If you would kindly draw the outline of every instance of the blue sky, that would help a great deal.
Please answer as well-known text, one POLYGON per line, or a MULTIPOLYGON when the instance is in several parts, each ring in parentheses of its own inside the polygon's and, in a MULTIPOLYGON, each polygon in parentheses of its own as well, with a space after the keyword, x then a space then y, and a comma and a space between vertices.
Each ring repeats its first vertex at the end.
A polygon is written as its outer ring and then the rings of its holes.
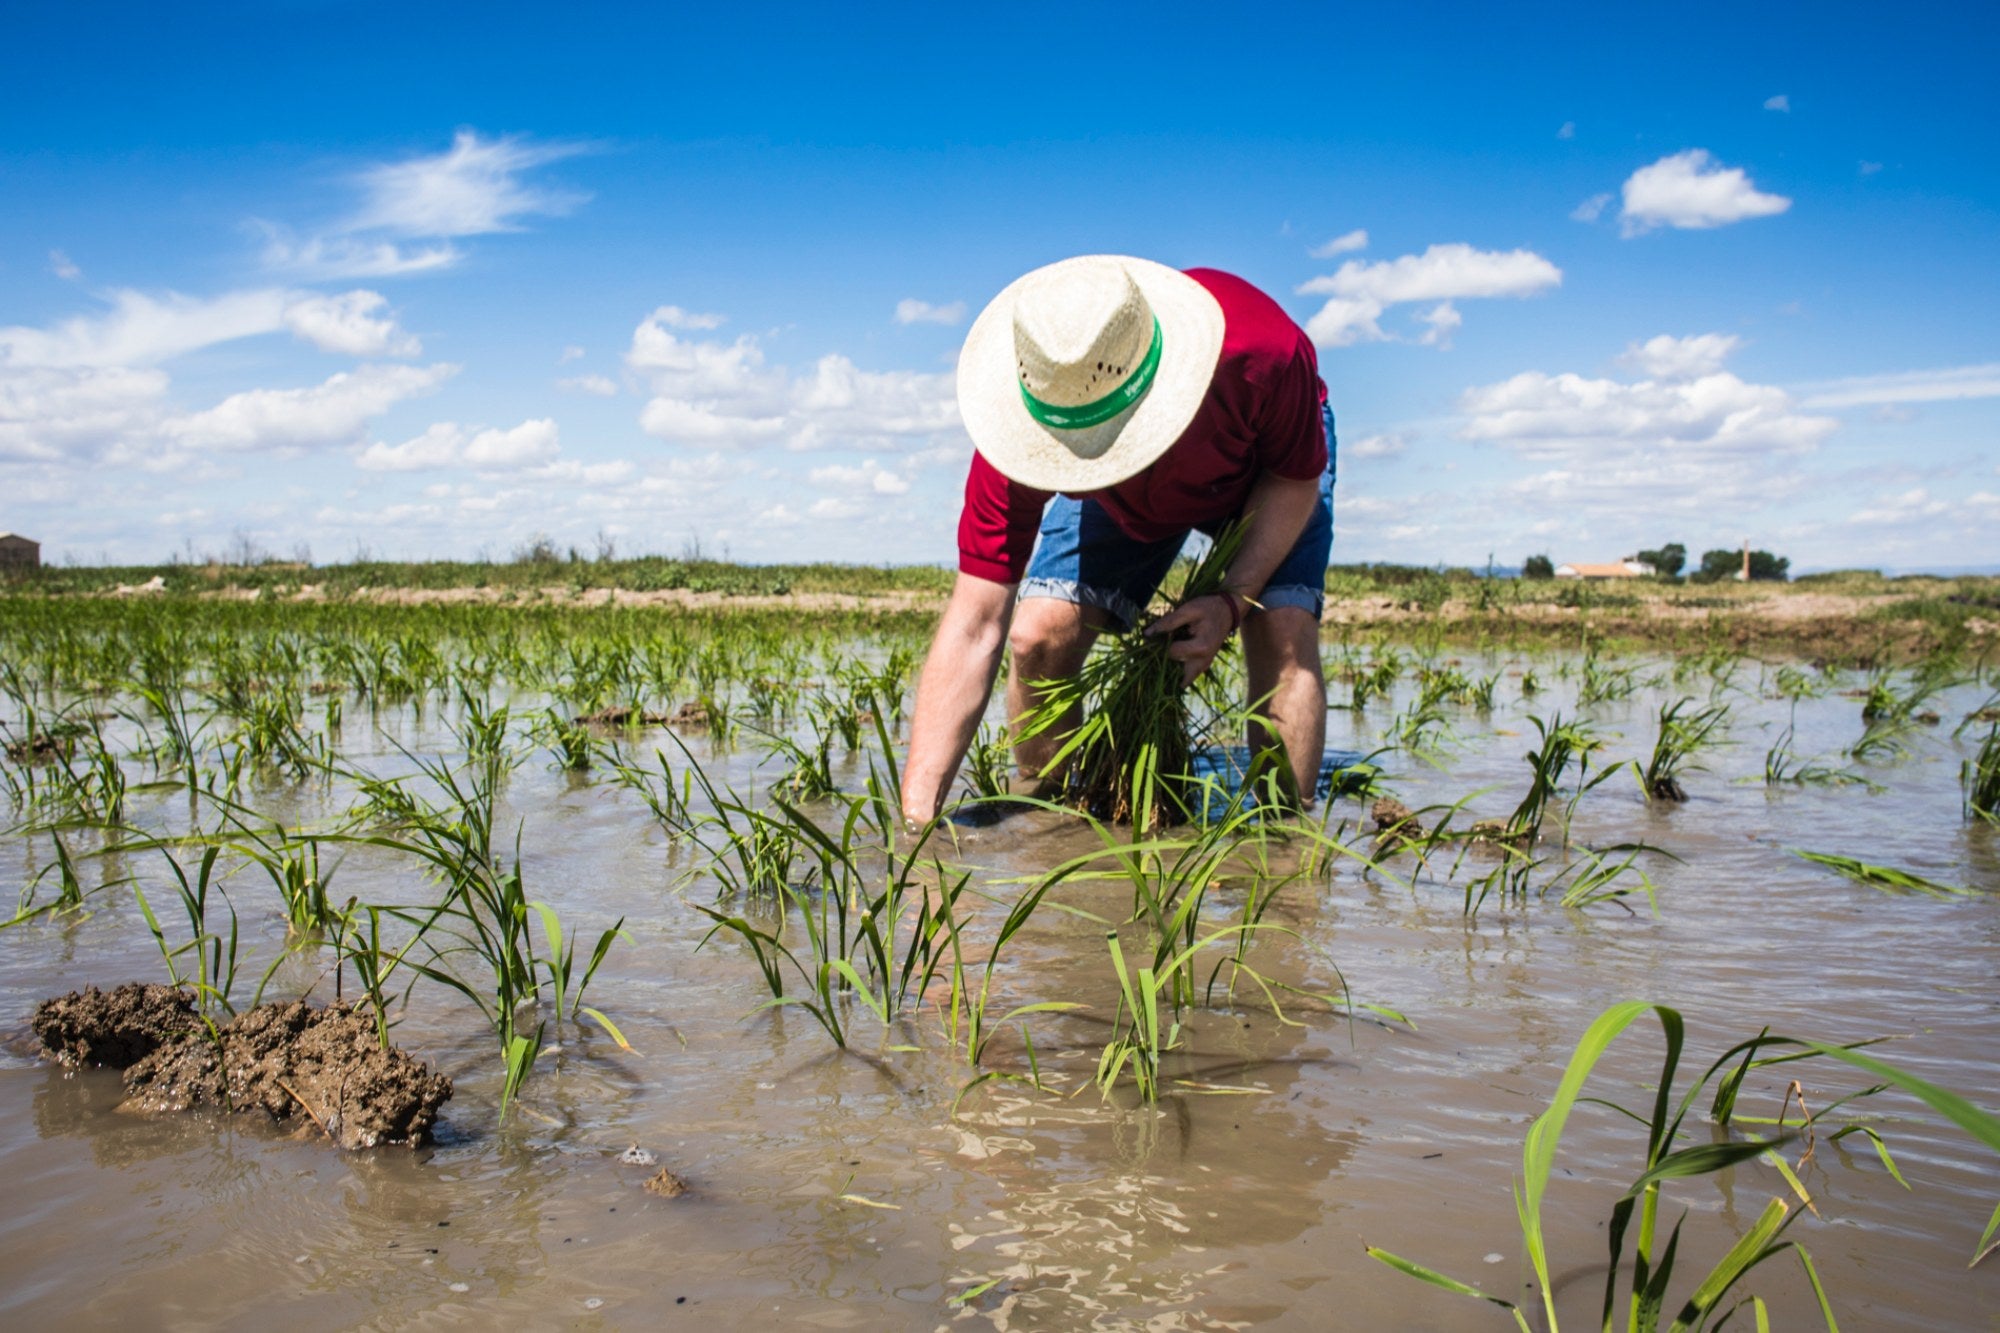
POLYGON ((565 546, 676 553, 693 541, 740 559, 948 562, 968 448, 951 399, 952 362, 970 314, 1016 274, 1069 253, 1112 251, 1236 271, 1267 289, 1315 336, 1342 430, 1336 560, 1606 559, 1675 539, 1696 551, 1749 538, 1808 567, 1990 565, 2000 550, 2000 98, 1992 74, 2000 22, 1977 6, 1265 6, 1239 21, 1218 7, 1068 8, 542 7, 285 3, 196 7, 12 4, 0 78, 0 526, 43 539, 47 558, 141 560, 235 543, 319 558, 503 555, 540 533, 565 546))

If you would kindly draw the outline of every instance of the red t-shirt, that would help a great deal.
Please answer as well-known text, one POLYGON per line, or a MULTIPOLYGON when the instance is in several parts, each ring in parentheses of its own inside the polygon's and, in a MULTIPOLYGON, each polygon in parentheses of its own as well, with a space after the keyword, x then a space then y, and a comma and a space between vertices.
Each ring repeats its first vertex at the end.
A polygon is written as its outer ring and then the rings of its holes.
MULTIPOLYGON (((1320 409, 1325 397, 1311 340, 1269 296, 1238 277, 1208 268, 1186 271, 1216 298, 1226 318, 1223 345, 1207 394, 1188 427, 1163 456, 1136 475, 1107 489, 1077 495, 1098 501, 1120 529, 1138 541, 1158 540, 1239 514, 1259 476, 1266 470, 1291 480, 1317 480, 1329 459, 1320 409)), ((968 476, 959 528, 960 571, 995 583, 1018 583, 1025 573, 1049 494, 1009 480, 975 451, 968 476)))

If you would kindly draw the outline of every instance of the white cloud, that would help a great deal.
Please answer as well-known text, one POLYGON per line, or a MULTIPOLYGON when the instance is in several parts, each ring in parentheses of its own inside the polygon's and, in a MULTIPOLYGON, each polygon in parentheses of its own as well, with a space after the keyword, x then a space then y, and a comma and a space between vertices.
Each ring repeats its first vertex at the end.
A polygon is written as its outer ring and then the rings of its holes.
POLYGON ((2000 397, 2000 362, 1961 367, 1839 379, 1798 386, 1805 395, 1805 407, 1831 409, 1864 405, 1918 403, 2000 397))
POLYGON ((962 301, 955 301, 941 305, 936 305, 914 298, 905 298, 897 303, 895 310, 895 319, 898 324, 931 323, 949 326, 962 322, 966 312, 966 304, 962 301))
POLYGON ((1619 359, 1622 364, 1633 366, 1651 378, 1667 380, 1693 379, 1718 372, 1727 357, 1739 347, 1741 341, 1737 336, 1711 333, 1680 338, 1662 334, 1642 343, 1631 344, 1619 359))
POLYGON ((1884 163, 1873 161, 1863 160, 1858 163, 1858 174, 1863 177, 1871 176, 1883 170, 1884 163))
POLYGON ((1792 110, 1787 94, 1778 94, 1766 99, 1763 104, 1764 109, 1775 112, 1788 113, 1792 110))
POLYGON ((857 467, 834 465, 813 469, 809 478, 815 485, 851 493, 889 496, 905 494, 910 490, 910 482, 895 473, 881 467, 877 460, 870 458, 857 467))
POLYGON ((1574 121, 1565 121, 1557 132, 1556 137, 1561 140, 1569 140, 1575 138, 1576 128, 1574 121))
POLYGON ((1477 250, 1464 243, 1432 244, 1424 253, 1371 263, 1351 259, 1331 275, 1314 278, 1297 288, 1301 294, 1325 294, 1330 298, 1306 326, 1308 334, 1321 346, 1334 347, 1389 338, 1377 321, 1391 305, 1423 301, 1444 303, 1421 317, 1431 328, 1421 341, 1439 343, 1460 323, 1456 309, 1448 304, 1455 299, 1529 296, 1561 284, 1561 270, 1537 253, 1522 249, 1505 252, 1477 250))
POLYGON ((232 395, 211 409, 164 421, 161 434, 175 443, 193 449, 236 451, 324 447, 349 443, 359 436, 368 421, 402 400, 430 392, 459 369, 456 365, 441 363, 429 367, 365 365, 353 371, 335 374, 320 385, 291 389, 256 389, 232 395))
POLYGON ((1500 383, 1466 390, 1460 404, 1468 419, 1461 435, 1470 440, 1500 442, 1531 458, 1603 459, 1609 454, 1642 455, 1658 450, 1705 451, 1712 454, 1787 453, 1810 451, 1838 426, 1833 418, 1801 414, 1785 390, 1746 382, 1721 371, 1678 382, 1651 380, 1629 383, 1564 374, 1525 372, 1500 383))
POLYGON ((464 257, 454 238, 520 230, 527 217, 565 215, 588 200, 588 194, 537 187, 524 178, 536 168, 589 151, 589 145, 571 142, 532 142, 519 136, 484 139, 474 130, 460 130, 446 152, 366 168, 353 178, 364 197, 357 211, 333 227, 301 239, 285 226, 260 219, 250 219, 249 228, 263 236, 262 262, 271 269, 319 279, 403 276, 446 269, 464 257))
POLYGON ((1608 193, 1601 193, 1589 197, 1578 204, 1569 215, 1572 220, 1588 223, 1597 221, 1605 209, 1612 201, 1613 196, 1608 193))
POLYGON ((155 365, 210 346, 286 329, 323 350, 353 355, 414 355, 419 345, 390 320, 371 314, 386 303, 378 293, 361 290, 330 296, 271 288, 229 292, 206 300, 171 292, 158 297, 127 289, 111 293, 111 309, 102 315, 73 317, 49 329, 15 326, 0 328, 0 368, 39 367, 133 367, 155 365))
POLYGON ((254 220, 252 226, 266 237, 260 260, 267 268, 311 280, 394 277, 442 270, 459 262, 463 252, 448 242, 409 246, 382 239, 365 240, 349 236, 318 236, 299 240, 281 226, 254 220))
POLYGON ((726 322, 725 317, 719 313, 692 312, 675 305, 664 305, 657 308, 649 317, 650 322, 670 328, 699 331, 716 329, 726 322))
POLYGON ((1894 496, 1877 497, 1872 503, 1850 515, 1848 521, 1856 524, 1881 525, 1905 523, 1914 520, 1934 520, 1949 514, 1954 507, 1950 502, 1932 497, 1926 489, 1918 487, 1894 496))
POLYGON ((444 153, 370 167, 358 177, 367 198, 345 230, 351 232, 382 230, 412 237, 431 238, 461 237, 517 230, 522 217, 564 215, 588 199, 586 195, 534 187, 522 178, 531 169, 585 152, 586 146, 572 143, 532 143, 516 135, 484 140, 472 129, 457 132, 451 148, 444 153))
MULTIPOLYGON (((483 471, 506 471, 553 463, 560 451, 558 426, 552 419, 528 419, 510 430, 486 429, 471 433, 455 422, 436 422, 422 434, 395 446, 375 441, 356 458, 356 465, 365 470, 403 472, 463 466, 483 471)), ((581 477, 586 469, 578 469, 573 475, 581 477)))
POLYGON ((394 320, 374 317, 373 312, 386 305, 386 298, 372 291, 356 290, 336 296, 307 296, 294 300, 283 310, 282 319, 287 328, 322 351, 358 357, 381 356, 414 356, 421 353, 419 340, 399 330, 394 320))
POLYGON ((588 374, 581 376, 562 378, 555 381, 556 387, 564 392, 579 392, 596 396, 610 397, 617 394, 618 388, 615 382, 608 377, 596 374, 588 374))
POLYGON ((1445 301, 1418 316, 1419 321, 1427 326, 1427 331, 1418 338, 1421 344, 1449 348, 1453 335, 1463 322, 1463 318, 1451 301, 1445 301))
POLYGON ((646 380, 652 393, 639 418, 644 431, 668 442, 739 446, 781 441, 794 450, 837 446, 880 449, 937 443, 937 436, 958 434, 953 375, 865 371, 838 353, 821 357, 808 374, 794 376, 787 368, 768 366, 760 340, 746 333, 731 341, 683 337, 670 330, 677 324, 686 327, 686 313, 671 305, 655 311, 635 329, 625 364, 646 380))
POLYGON ((1355 229, 1333 238, 1308 250, 1310 257, 1318 259, 1332 258, 1341 254, 1366 249, 1369 242, 1368 232, 1364 229, 1355 229))
POLYGON ((563 348, 557 360, 559 366, 585 357, 585 350, 582 346, 571 344, 563 348))
POLYGON ((1690 149, 1661 159, 1634 172, 1622 187, 1621 233, 1629 237, 1663 226, 1685 229, 1708 229, 1740 221, 1783 213, 1792 205, 1790 198, 1758 191, 1741 168, 1724 168, 1704 149, 1690 149))
POLYGON ((73 281, 82 277, 82 271, 62 249, 52 249, 49 253, 50 271, 56 276, 67 281, 73 281))
POLYGON ((1407 440, 1399 434, 1373 434, 1339 446, 1338 453, 1342 460, 1362 460, 1390 457, 1403 453, 1407 446, 1407 440))
POLYGON ((167 374, 156 369, 120 367, 0 367, 0 458, 25 461, 57 462, 151 430, 169 384, 167 374))

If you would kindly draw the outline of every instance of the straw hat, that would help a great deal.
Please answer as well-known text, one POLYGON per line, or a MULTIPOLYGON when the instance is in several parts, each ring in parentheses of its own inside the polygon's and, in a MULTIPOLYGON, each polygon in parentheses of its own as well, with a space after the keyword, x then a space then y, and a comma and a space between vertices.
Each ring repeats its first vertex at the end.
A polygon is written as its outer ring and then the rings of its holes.
POLYGON ((1098 255, 1072 258, 1032 271, 1006 287, 976 318, 958 363, 957 391, 961 416, 979 452, 1006 477, 1040 490, 1079 493, 1101 489, 1135 475, 1164 454, 1189 424, 1204 399, 1225 335, 1223 312, 1214 297, 1194 279, 1163 265, 1134 257, 1098 255))

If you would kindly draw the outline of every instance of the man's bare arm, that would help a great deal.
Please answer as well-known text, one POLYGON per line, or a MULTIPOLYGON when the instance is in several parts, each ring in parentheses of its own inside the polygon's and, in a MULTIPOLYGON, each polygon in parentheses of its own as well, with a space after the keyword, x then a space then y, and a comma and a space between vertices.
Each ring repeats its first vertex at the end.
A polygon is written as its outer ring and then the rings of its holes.
MULTIPOLYGON (((1249 516, 1244 539, 1225 576, 1224 588, 1254 601, 1304 530, 1318 503, 1318 480, 1291 480, 1266 471, 1256 482, 1244 509, 1249 516)), ((1227 600, 1219 597, 1198 598, 1148 626, 1148 633, 1171 633, 1186 625, 1190 634, 1170 644, 1169 655, 1182 662, 1189 682, 1206 670, 1229 635, 1232 616, 1227 600)))
POLYGON ((974 738, 993 689, 1013 612, 1016 585, 996 583, 960 572, 920 675, 903 780, 904 817, 921 823, 936 816, 974 738))

